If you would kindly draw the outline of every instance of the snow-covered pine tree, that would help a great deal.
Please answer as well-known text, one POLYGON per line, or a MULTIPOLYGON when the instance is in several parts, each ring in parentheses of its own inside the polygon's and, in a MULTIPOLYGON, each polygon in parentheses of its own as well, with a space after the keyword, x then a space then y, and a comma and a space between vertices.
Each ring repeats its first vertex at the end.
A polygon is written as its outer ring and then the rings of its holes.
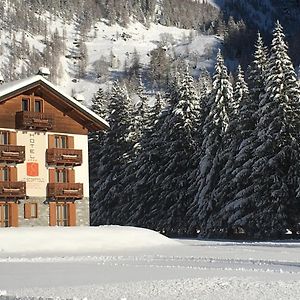
POLYGON ((146 127, 141 140, 141 150, 136 158, 135 167, 135 184, 129 188, 132 190, 132 203, 129 210, 130 219, 128 224, 153 229, 157 229, 158 220, 157 220, 151 216, 156 213, 154 208, 158 200, 160 191, 160 187, 157 183, 157 178, 159 174, 164 149, 163 148, 163 142, 161 138, 161 127, 168 115, 169 110, 167 108, 162 111, 163 99, 159 93, 157 96, 155 105, 150 108, 149 117, 151 127, 146 127))
POLYGON ((249 91, 249 96, 245 92, 241 99, 236 130, 240 137, 240 142, 232 170, 230 172, 233 178, 231 184, 233 185, 232 192, 232 197, 228 198, 225 208, 223 210, 222 215, 231 230, 236 233, 243 233, 252 238, 258 230, 255 220, 256 208, 255 210, 254 186, 253 181, 254 177, 253 172, 253 164, 257 158, 253 154, 257 145, 257 136, 256 127, 258 120, 258 109, 260 100, 264 94, 265 86, 265 81, 267 65, 267 50, 259 33, 258 34, 253 60, 250 68, 249 81, 250 86, 249 91))
POLYGON ((209 105, 210 109, 203 126, 203 134, 202 153, 200 159, 198 175, 195 179, 198 186, 198 190, 194 200, 188 213, 191 217, 190 226, 190 230, 194 231, 198 225, 202 235, 208 235, 214 232, 214 220, 210 217, 216 206, 218 199, 214 199, 212 192, 219 178, 220 157, 219 155, 223 148, 224 136, 228 126, 230 112, 232 111, 233 93, 232 86, 229 80, 229 76, 220 51, 218 52, 212 91, 209 105))
POLYGON ((159 174, 157 178, 157 182, 160 186, 160 192, 155 207, 156 214, 152 216, 158 221, 157 225, 157 229, 168 234, 186 234, 188 229, 188 222, 186 213, 194 197, 187 193, 190 183, 189 181, 191 172, 198 167, 196 163, 191 159, 195 152, 199 150, 198 135, 200 127, 200 99, 195 88, 193 79, 190 75, 187 69, 181 79, 179 85, 176 89, 178 93, 177 98, 177 102, 172 100, 173 105, 169 106, 169 114, 162 125, 160 133, 163 147, 162 158, 159 174))
MULTIPOLYGON (((89 134, 89 171, 90 177, 89 175, 90 181, 90 197, 92 198, 95 192, 94 190, 94 186, 98 178, 97 174, 99 165, 99 159, 100 159, 99 155, 105 132, 101 131, 97 131, 89 134)), ((91 107, 92 111, 102 118, 106 119, 107 115, 107 101, 106 96, 100 87, 95 94, 92 99, 92 103, 91 107)))
POLYGON ((268 54, 268 50, 266 46, 264 46, 263 40, 259 32, 258 31, 257 40, 255 46, 254 58, 252 64, 250 65, 249 76, 248 75, 249 89, 250 97, 252 98, 254 103, 257 104, 257 109, 258 107, 259 99, 261 95, 264 90, 265 84, 265 71, 267 66, 268 54))
POLYGON ((300 208, 299 202, 300 154, 300 112, 299 103, 300 95, 299 84, 296 77, 295 71, 288 53, 288 47, 284 39, 283 27, 277 22, 274 30, 268 67, 266 77, 266 84, 265 93, 260 102, 258 111, 259 119, 256 132, 257 136, 258 146, 255 151, 255 161, 253 165, 254 197, 256 209, 254 222, 259 230, 257 237, 279 237, 287 228, 295 232, 300 220, 299 216, 300 208))
POLYGON ((245 81, 243 72, 240 66, 238 66, 233 95, 234 100, 230 114, 228 128, 224 135, 224 147, 219 156, 220 166, 219 180, 213 192, 213 197, 218 200, 216 203, 216 207, 212 214, 211 218, 214 220, 215 228, 214 236, 228 237, 234 232, 235 228, 228 221, 234 216, 236 217, 240 212, 241 208, 240 206, 242 202, 233 201, 237 192, 236 181, 236 170, 239 166, 239 161, 238 157, 239 149, 245 138, 249 138, 247 129, 250 124, 247 123, 248 119, 243 116, 248 111, 245 111, 249 106, 250 101, 248 87, 245 81))
POLYGON ((138 92, 139 101, 136 103, 132 112, 132 129, 129 137, 131 140, 133 146, 131 150, 127 153, 128 157, 128 162, 124 168, 121 183, 124 188, 122 196, 123 200, 118 210, 118 218, 122 224, 129 224, 130 217, 132 214, 134 209, 131 205, 134 203, 133 190, 136 183, 137 162, 137 158, 141 151, 143 151, 142 146, 142 141, 146 131, 149 126, 152 127, 149 124, 149 111, 148 98, 145 96, 143 86, 141 80, 140 83, 137 93, 138 92))
POLYGON ((125 167, 128 162, 128 152, 130 152, 133 146, 132 140, 130 138, 130 128, 132 128, 132 122, 130 114, 130 107, 131 103, 126 90, 125 87, 120 87, 118 83, 114 83, 108 106, 108 121, 110 125, 110 128, 105 135, 99 154, 99 159, 98 180, 95 186, 96 192, 92 199, 91 208, 91 221, 93 225, 106 224, 119 224, 118 216, 116 213, 122 201, 122 193, 124 188, 121 184, 122 175, 125 167))

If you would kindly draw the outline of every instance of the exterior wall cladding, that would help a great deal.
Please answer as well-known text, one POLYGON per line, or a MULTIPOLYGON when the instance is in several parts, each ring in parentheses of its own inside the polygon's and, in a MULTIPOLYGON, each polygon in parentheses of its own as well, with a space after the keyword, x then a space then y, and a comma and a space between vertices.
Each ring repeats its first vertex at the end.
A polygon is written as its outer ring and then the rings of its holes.
MULTIPOLYGON (((30 197, 30 200, 21 201, 19 205, 18 219, 20 228, 21 227, 44 226, 49 226, 49 204, 47 203, 45 198, 37 197, 30 197), (24 219, 24 204, 31 202, 37 203, 37 207, 38 209, 37 213, 38 217, 36 218, 24 219)), ((76 206, 76 226, 89 226, 89 199, 90 198, 86 197, 81 200, 75 200, 76 206)))

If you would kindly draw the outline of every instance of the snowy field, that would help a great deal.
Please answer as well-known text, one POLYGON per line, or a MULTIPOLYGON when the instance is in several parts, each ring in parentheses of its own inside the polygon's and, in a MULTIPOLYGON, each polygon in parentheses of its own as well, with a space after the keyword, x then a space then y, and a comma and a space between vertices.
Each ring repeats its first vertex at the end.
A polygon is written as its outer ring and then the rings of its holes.
POLYGON ((259 243, 188 240, 170 240, 152 231, 127 227, 106 226, 97 228, 38 228, 0 229, 0 294, 23 296, 59 297, 63 299, 117 299, 121 300, 140 299, 280 299, 300 299, 300 242, 263 242, 259 243))

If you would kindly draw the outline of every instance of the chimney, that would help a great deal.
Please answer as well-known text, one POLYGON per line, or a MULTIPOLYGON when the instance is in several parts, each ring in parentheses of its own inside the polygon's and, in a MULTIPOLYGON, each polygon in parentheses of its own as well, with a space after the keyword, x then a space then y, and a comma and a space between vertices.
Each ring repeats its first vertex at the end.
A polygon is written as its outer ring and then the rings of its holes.
POLYGON ((83 95, 78 93, 79 94, 75 94, 74 97, 74 99, 78 101, 79 102, 83 102, 85 99, 83 95))
POLYGON ((38 73, 38 75, 40 75, 47 79, 48 79, 50 74, 50 70, 46 67, 40 67, 38 73))

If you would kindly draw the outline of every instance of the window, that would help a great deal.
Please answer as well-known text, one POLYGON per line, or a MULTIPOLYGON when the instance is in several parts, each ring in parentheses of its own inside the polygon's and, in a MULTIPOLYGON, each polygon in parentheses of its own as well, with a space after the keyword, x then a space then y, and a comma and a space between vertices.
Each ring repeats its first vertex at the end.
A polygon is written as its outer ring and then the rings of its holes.
POLYGON ((68 170, 66 169, 57 169, 59 168, 55 169, 55 182, 58 183, 67 183, 68 181, 68 170))
POLYGON ((30 110, 29 103, 29 99, 23 98, 22 101, 22 111, 29 111, 30 110))
POLYGON ((56 225, 59 226, 69 226, 69 207, 68 203, 57 203, 56 206, 56 225))
POLYGON ((36 203, 25 203, 24 206, 24 218, 26 219, 37 218, 38 216, 38 204, 36 203))
POLYGON ((55 138, 55 148, 68 148, 67 137, 67 136, 60 135, 62 136, 60 136, 56 135, 55 138))
POLYGON ((35 100, 34 104, 36 104, 34 106, 35 112, 42 112, 42 100, 35 100))
POLYGON ((0 227, 9 227, 10 225, 9 218, 10 212, 10 208, 8 203, 0 203, 0 227))
POLYGON ((9 132, 5 131, 0 131, 0 144, 9 144, 9 132))
POLYGON ((0 181, 10 181, 10 171, 9 167, 0 167, 0 181))

